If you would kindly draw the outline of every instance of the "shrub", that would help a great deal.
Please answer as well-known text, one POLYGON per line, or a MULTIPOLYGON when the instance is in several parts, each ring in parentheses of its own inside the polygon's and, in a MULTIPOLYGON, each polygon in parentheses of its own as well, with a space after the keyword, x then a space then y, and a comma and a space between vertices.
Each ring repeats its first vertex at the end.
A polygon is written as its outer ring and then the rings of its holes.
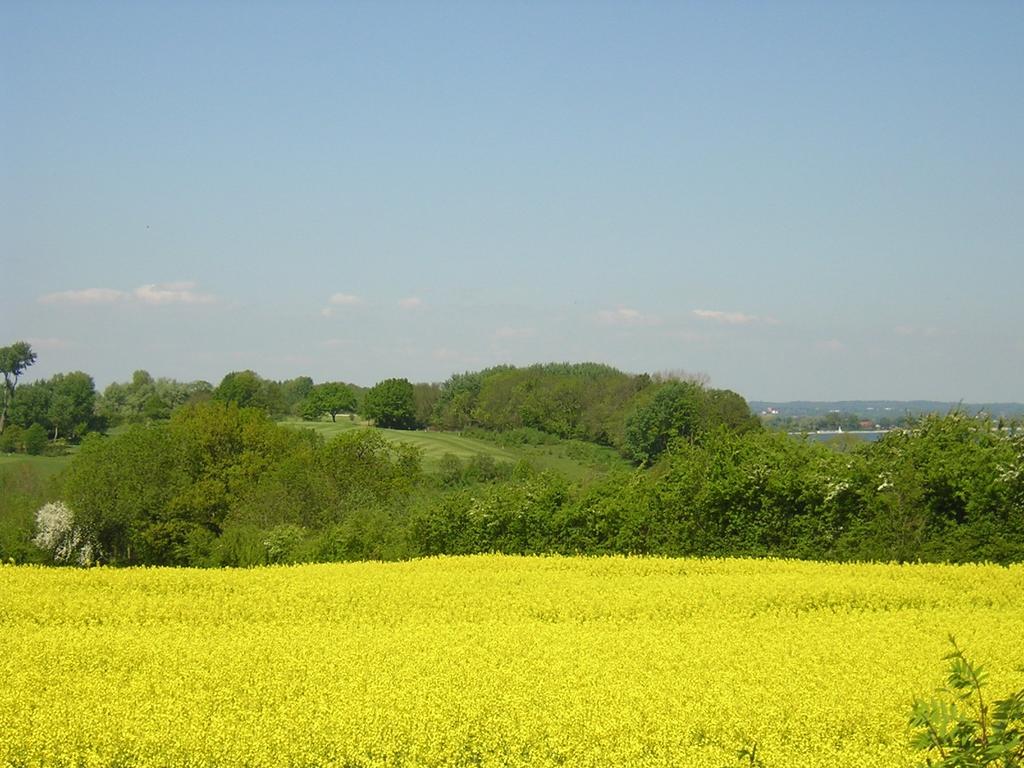
POLYGON ((23 445, 26 453, 30 455, 40 455, 45 451, 48 438, 46 431, 43 426, 37 423, 33 423, 29 428, 24 431, 22 438, 23 445))
POLYGON ((39 548, 49 552, 56 563, 76 563, 80 565, 91 565, 99 554, 95 545, 83 531, 75 525, 72 511, 61 501, 44 504, 36 513, 36 523, 37 533, 32 542, 39 548))
POLYGON ((983 667, 970 661, 957 644, 954 637, 950 636, 951 651, 944 658, 950 661, 946 687, 940 691, 941 696, 926 700, 916 699, 913 704, 910 725, 917 730, 912 739, 913 746, 928 753, 924 764, 936 768, 971 768, 991 765, 1003 768, 1018 768, 1024 764, 1024 688, 992 703, 986 701, 983 691, 988 676, 983 667))
POLYGON ((0 453, 15 453, 21 451, 23 447, 23 431, 18 425, 10 424, 5 429, 3 433, 0 433, 0 453))

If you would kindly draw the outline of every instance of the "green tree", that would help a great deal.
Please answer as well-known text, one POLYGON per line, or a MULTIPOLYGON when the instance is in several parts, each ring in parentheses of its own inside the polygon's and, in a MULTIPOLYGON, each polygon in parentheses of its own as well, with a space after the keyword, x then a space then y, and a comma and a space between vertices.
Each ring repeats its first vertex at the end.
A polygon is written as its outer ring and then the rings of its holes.
POLYGON ((281 396, 285 411, 291 414, 301 414, 301 406, 312 391, 314 386, 312 378, 308 376, 302 376, 281 382, 280 387, 281 396))
POLYGON ((96 393, 92 377, 80 370, 66 374, 57 374, 49 382, 51 394, 47 416, 55 440, 62 434, 72 438, 78 437, 87 430, 94 417, 96 393))
POLYGON ((356 399, 354 391, 348 385, 338 382, 330 382, 315 386, 303 402, 302 411, 303 418, 310 420, 317 420, 325 413, 329 413, 334 423, 337 413, 350 413, 355 411, 356 405, 356 399))
POLYGON ((638 409, 627 421, 625 437, 625 447, 628 454, 639 463, 650 463, 657 459, 668 447, 672 440, 679 438, 694 439, 707 427, 707 399, 705 391, 700 385, 686 381, 671 381, 658 387, 652 398, 638 409))
POLYGON ((241 408, 261 406, 259 395, 261 388, 261 378, 254 372, 250 370, 227 373, 213 394, 215 400, 228 404, 233 404, 241 408))
POLYGON ((25 448, 25 452, 30 455, 39 455, 43 453, 46 447, 47 441, 47 435, 46 430, 42 425, 35 423, 25 430, 23 434, 22 441, 25 448))
POLYGON ((24 371, 36 361, 37 357, 27 342, 19 341, 9 346, 0 348, 0 371, 4 378, 4 391, 2 409, 0 409, 0 433, 2 433, 6 425, 7 414, 16 390, 18 379, 24 371))
POLYGON ((35 382, 21 385, 18 389, 18 395, 10 410, 9 418, 10 424, 17 425, 25 429, 34 423, 49 425, 48 416, 52 394, 52 389, 47 380, 40 380, 35 382))
POLYGON ((366 392, 363 401, 363 416, 372 420, 380 427, 402 429, 414 429, 416 425, 416 411, 413 385, 406 379, 393 378, 382 381, 366 392))
POLYGON ((430 424, 441 393, 440 384, 418 383, 413 386, 416 420, 419 426, 426 427, 430 424))

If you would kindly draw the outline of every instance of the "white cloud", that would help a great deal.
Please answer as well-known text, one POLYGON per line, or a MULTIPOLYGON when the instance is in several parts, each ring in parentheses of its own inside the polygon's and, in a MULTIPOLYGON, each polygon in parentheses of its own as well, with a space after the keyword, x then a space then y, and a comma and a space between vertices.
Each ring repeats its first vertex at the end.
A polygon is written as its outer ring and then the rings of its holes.
POLYGON ((840 352, 845 350, 846 348, 845 344, 837 339, 832 339, 819 342, 817 345, 819 349, 831 352, 840 352))
POLYGON ((657 321, 651 316, 645 314, 638 310, 622 306, 612 310, 603 310, 597 313, 597 319, 601 324, 623 326, 646 325, 652 324, 657 321))
POLYGON ((329 304, 337 306, 357 306, 365 303, 363 298, 357 295, 342 293, 335 293, 328 298, 329 304))
POLYGON ((106 288, 89 288, 85 289, 61 291, 43 295, 39 299, 40 303, 71 304, 85 305, 90 304, 106 304, 118 301, 126 297, 125 293, 119 290, 106 288))
POLYGON ((421 308, 424 304, 423 300, 417 297, 408 297, 400 300, 398 302, 399 307, 406 310, 411 310, 421 308))
POLYGON ((134 291, 135 298, 146 304, 158 305, 163 304, 209 304, 217 301, 213 295, 197 293, 193 290, 197 284, 193 282, 175 282, 160 284, 146 284, 141 286, 134 291))
POLYGON ((348 339, 331 338, 323 341, 321 345, 328 348, 338 348, 351 346, 354 342, 348 339))
POLYGON ((702 319, 717 322, 735 325, 749 324, 755 322, 758 318, 754 315, 747 314, 740 312, 731 312, 716 310, 698 309, 694 309, 693 314, 702 319))

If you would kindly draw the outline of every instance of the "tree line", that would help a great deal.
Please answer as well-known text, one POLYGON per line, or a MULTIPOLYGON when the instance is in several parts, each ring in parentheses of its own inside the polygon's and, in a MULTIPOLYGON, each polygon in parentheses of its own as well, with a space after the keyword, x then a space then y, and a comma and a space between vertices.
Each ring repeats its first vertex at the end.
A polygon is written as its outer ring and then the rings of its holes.
POLYGON ((589 483, 573 483, 557 473, 537 471, 527 463, 503 464, 484 458, 467 462, 448 455, 437 472, 424 472, 417 448, 387 440, 376 430, 350 430, 327 442, 315 431, 280 426, 261 411, 210 401, 179 408, 167 422, 136 425, 117 437, 88 436, 59 484, 63 518, 51 509, 45 540, 27 528, 17 541, 0 537, 0 556, 45 561, 97 561, 119 565, 245 566, 281 562, 392 559, 476 552, 788 557, 837 561, 1018 562, 1024 559, 1024 434, 992 429, 991 422, 955 413, 923 418, 913 426, 844 453, 767 430, 742 432, 719 427, 697 436, 675 438, 653 465, 609 474, 589 483))
POLYGON ((13 429, 0 429, 0 451, 39 452, 46 449, 46 438, 76 443, 89 432, 103 432, 115 426, 168 419, 177 408, 209 400, 257 409, 276 419, 295 417, 311 420, 357 414, 381 427, 399 429, 479 430, 501 433, 533 430, 564 439, 580 440, 614 447, 637 464, 650 464, 664 451, 671 437, 694 435, 719 426, 740 431, 760 428, 744 399, 733 391, 711 388, 694 377, 624 373, 610 366, 592 363, 535 365, 527 367, 501 366, 453 375, 443 383, 413 383, 403 378, 391 378, 365 388, 339 381, 316 383, 307 375, 276 382, 249 370, 229 372, 216 387, 205 381, 180 382, 169 378, 154 378, 145 370, 136 371, 129 382, 114 382, 98 394, 91 376, 79 370, 17 387, 17 379, 37 358, 28 344, 21 342, 0 350, 0 369, 6 378, 0 426, 8 419, 13 429))

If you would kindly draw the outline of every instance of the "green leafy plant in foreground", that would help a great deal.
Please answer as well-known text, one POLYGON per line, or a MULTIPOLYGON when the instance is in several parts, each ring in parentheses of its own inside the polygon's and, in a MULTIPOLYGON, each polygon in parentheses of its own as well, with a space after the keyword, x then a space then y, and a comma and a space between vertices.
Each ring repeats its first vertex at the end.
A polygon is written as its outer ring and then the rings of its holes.
POLYGON ((1001 768, 1021 768, 1024 764, 1024 688, 1004 698, 993 702, 986 701, 983 691, 988 676, 983 667, 970 661, 951 635, 952 649, 944 658, 950 662, 946 688, 940 690, 940 695, 927 700, 915 699, 909 723, 915 730, 911 745, 928 753, 922 765, 937 768, 974 768, 978 766, 997 766, 1001 768))

